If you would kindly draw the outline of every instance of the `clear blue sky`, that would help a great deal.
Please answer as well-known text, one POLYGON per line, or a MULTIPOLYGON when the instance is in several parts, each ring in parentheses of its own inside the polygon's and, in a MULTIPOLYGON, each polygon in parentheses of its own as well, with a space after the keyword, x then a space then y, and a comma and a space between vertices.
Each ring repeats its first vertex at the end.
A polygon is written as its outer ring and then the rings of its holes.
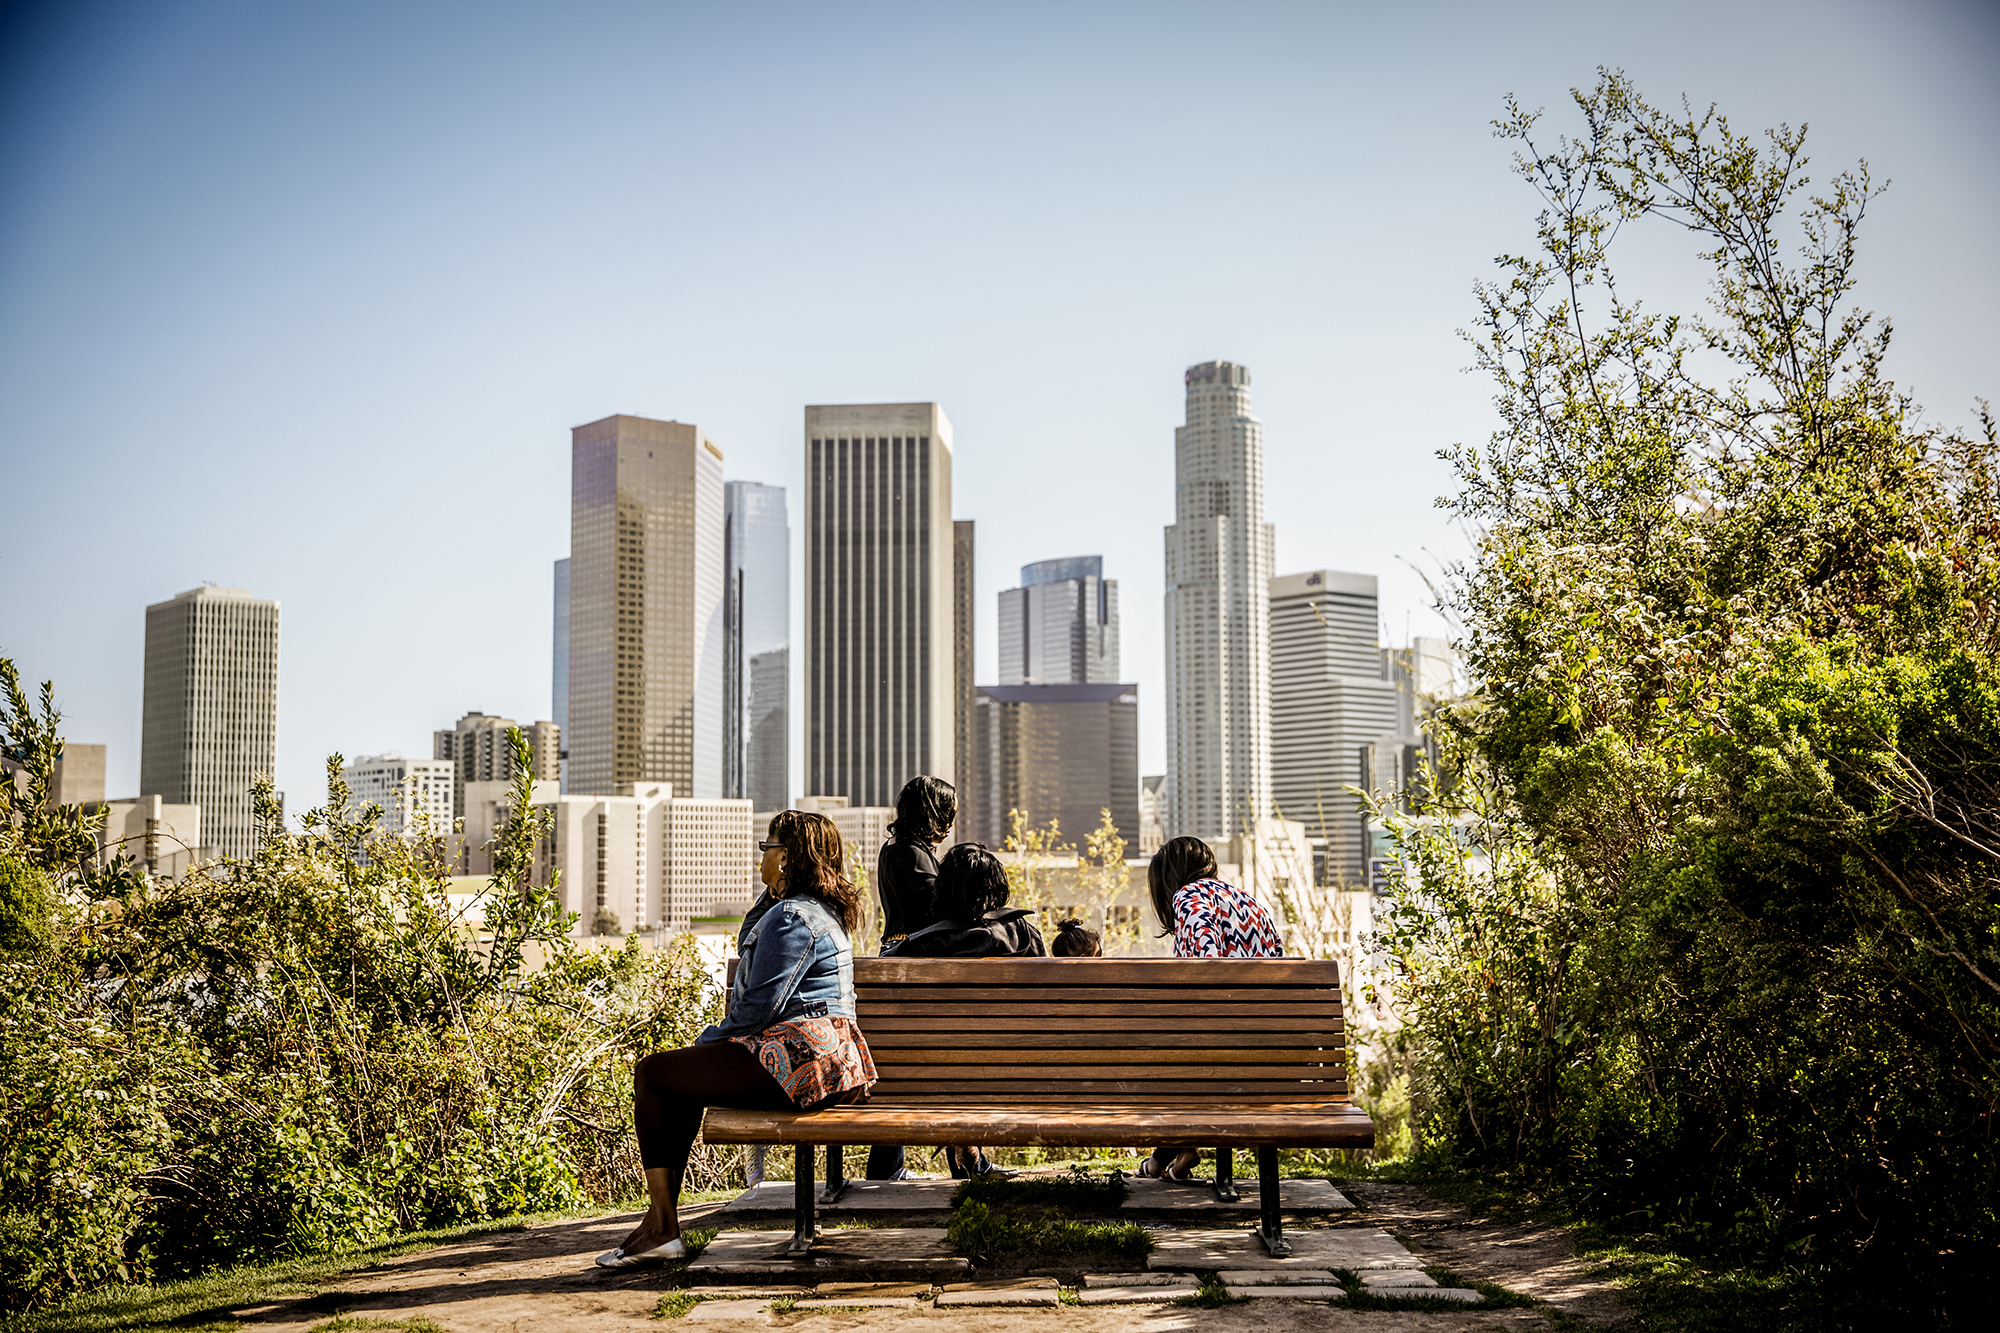
POLYGON ((1125 674, 1142 685, 1142 767, 1161 768, 1161 554, 1184 366, 1220 356, 1252 368, 1281 572, 1326 565, 1379 573, 1392 636, 1437 629, 1417 573, 1463 548, 1432 503, 1449 482, 1433 451, 1492 429, 1488 394, 1457 337, 1496 252, 1527 245, 1534 203, 1487 127, 1509 91, 1556 113, 1600 63, 1624 67, 1650 97, 1719 101, 1739 126, 1808 121, 1819 178, 1861 156, 1895 183, 1867 224, 1861 298, 1897 320, 1893 371, 1941 421, 1968 423, 1975 395, 2000 392, 2000 28, 1991 4, 1035 5, 78 3, 0 12, 0 651, 57 686, 72 740, 108 743, 112 795, 137 785, 144 606, 208 580, 283 602, 279 778, 294 812, 322 800, 326 752, 427 751, 429 733, 472 707, 532 719, 549 715, 549 563, 568 548, 568 428, 617 411, 699 422, 727 449, 729 475, 799 487, 803 404, 936 398, 956 423, 957 516, 978 520, 980 680, 993 680, 994 598, 1027 560, 1100 551, 1123 589, 1125 674))

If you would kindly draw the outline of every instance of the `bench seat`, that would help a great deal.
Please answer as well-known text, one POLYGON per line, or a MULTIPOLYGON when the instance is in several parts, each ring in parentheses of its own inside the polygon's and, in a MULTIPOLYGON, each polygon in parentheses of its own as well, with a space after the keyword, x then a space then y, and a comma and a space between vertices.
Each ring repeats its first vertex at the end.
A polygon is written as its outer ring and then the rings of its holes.
POLYGON ((1263 1239, 1274 1255, 1288 1253, 1278 1214, 1277 1151, 1282 1148, 1372 1148, 1373 1122, 1349 1101, 1344 1015, 1336 963, 1301 959, 855 959, 857 1022, 881 1076, 866 1103, 810 1112, 710 1109, 702 1133, 709 1143, 789 1143, 797 1146, 797 1225, 790 1252, 803 1256, 814 1234, 814 1145, 827 1145, 827 1201, 844 1189, 841 1147, 852 1144, 1215 1148, 1216 1194, 1234 1200, 1233 1148, 1253 1148, 1258 1155, 1263 1239))

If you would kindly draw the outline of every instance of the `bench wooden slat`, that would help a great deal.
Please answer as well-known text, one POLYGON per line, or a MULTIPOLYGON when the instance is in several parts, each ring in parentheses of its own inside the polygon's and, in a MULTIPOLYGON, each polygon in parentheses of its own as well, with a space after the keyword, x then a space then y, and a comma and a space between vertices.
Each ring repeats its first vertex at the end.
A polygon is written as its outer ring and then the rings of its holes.
MULTIPOLYGON (((1258 1061, 1247 1063, 1196 1064, 1191 1062, 1149 1063, 1100 1060, 1099 1064, 1058 1066, 1042 1060, 1029 1063, 986 1063, 974 1067, 992 1080, 1011 1080, 1056 1074, 1065 1079, 1145 1079, 1166 1078, 1193 1079, 1202 1077, 1317 1080, 1327 1078, 1329 1070, 1342 1069, 1345 1064, 1258 1061)), ((913 1078, 966 1078, 968 1066, 930 1062, 910 1063, 877 1059, 876 1064, 884 1080, 904 1081, 913 1078)))
POLYGON ((858 1006, 857 1014, 865 1032, 869 1020, 878 1015, 983 1017, 994 1019, 1048 1017, 1132 1016, 1150 1018, 1259 1018, 1266 1024, 1337 1017, 1342 1013, 1338 1002, 1297 1000, 1265 1004, 1211 1004, 1185 999, 1181 1001, 1128 1005, 1048 1003, 939 1003, 925 1000, 905 1003, 877 1003, 858 1006))
POLYGON ((1162 1095, 1189 1092, 1219 1093, 1248 1099, 1296 1101, 1305 1096, 1332 1101, 1343 1095, 1339 1081, 1309 1082, 1293 1079, 1260 1080, 1250 1077, 1235 1079, 1219 1076, 1179 1079, 1114 1077, 1051 1080, 947 1079, 902 1079, 879 1091, 885 1101, 906 1094, 948 1095, 957 1093, 1004 1094, 1011 1090, 1074 1093, 1080 1104, 1110 1096, 1158 1100, 1162 1095))
POLYGON ((876 1065, 887 1077, 891 1068, 1009 1067, 1063 1068, 1065 1075, 1075 1071, 1067 1067, 1110 1064, 1139 1067, 1160 1067, 1172 1065, 1345 1066, 1344 1052, 1322 1048, 1200 1049, 1172 1049, 1150 1048, 1136 1051, 1056 1050, 1011 1047, 959 1049, 905 1049, 871 1046, 876 1065))
MULTIPOLYGON (((997 1030, 991 1016, 881 1014, 878 1007, 863 1007, 858 1018, 870 1041, 877 1032, 950 1033, 988 1033, 997 1030)), ((1153 1016, 1097 1013, 1086 1015, 1038 1015, 1031 1029, 1041 1033, 1158 1033, 1161 1027, 1153 1016)), ((1207 1016, 1198 1024, 1182 1024, 1176 1035, 1193 1031, 1266 1034, 1274 1032, 1270 1014, 1255 1016, 1207 1016)), ((1343 1031, 1345 1022, 1338 1014, 1284 1026, 1308 1028, 1318 1031, 1343 1031)))
MULTIPOLYGON (((1006 1044, 1014 1050, 1041 1047, 1063 1051, 1115 1041, 1131 1051, 1211 1048, 1226 1043, 1235 1051, 1272 1047, 1305 1051, 1346 1049, 1346 1035, 1337 1023, 1323 1023, 1316 1030, 1297 1033, 1221 1033, 1207 1026, 1189 1033, 1159 1033, 1150 1029, 1111 1029, 1089 1033, 1053 1033, 1049 1031, 1006 1034, 1006 1044)), ((909 1029, 883 1026, 880 1020, 868 1025, 868 1046, 875 1051, 927 1051, 931 1049, 977 1049, 990 1029, 969 1024, 958 1031, 940 1031, 927 1023, 912 1023, 909 1029)))
MULTIPOLYGON (((864 1005, 913 1001, 963 1003, 1095 1003, 1124 1006, 1184 1002, 1189 992, 1188 986, 1116 987, 1071 987, 1026 985, 1015 987, 947 986, 873 986, 857 988, 857 999, 864 1005)), ((1200 988, 1205 1002, 1260 1005, 1320 1001, 1328 997, 1328 988, 1288 985, 1263 987, 1200 988)))
POLYGON ((974 1142, 989 1146, 1090 1145, 1149 1148, 1161 1142, 1210 1146, 1217 1142, 1254 1143, 1268 1147, 1372 1146, 1374 1129, 1366 1114, 1348 1104, 1264 1104, 1249 1102, 1092 1108, 1069 1105, 992 1107, 929 1105, 902 1110, 878 1106, 834 1108, 814 1113, 712 1109, 707 1114, 703 1136, 709 1143, 841 1143, 895 1142, 928 1145, 974 1142))
POLYGON ((1092 985, 1125 986, 1163 985, 1230 986, 1282 984, 1330 988, 1338 985, 1338 965, 1328 961, 1297 959, 1056 959, 1050 958, 950 959, 857 958, 853 963, 856 986, 895 984, 948 985, 1092 985))

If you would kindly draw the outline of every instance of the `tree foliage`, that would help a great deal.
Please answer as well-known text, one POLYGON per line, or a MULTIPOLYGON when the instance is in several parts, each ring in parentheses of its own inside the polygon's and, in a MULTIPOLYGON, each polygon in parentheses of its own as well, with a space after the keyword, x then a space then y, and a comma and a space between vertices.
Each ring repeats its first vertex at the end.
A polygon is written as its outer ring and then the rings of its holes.
POLYGON ((1450 595, 1478 695, 1439 719, 1443 742, 1466 777, 1421 820, 1401 821, 1410 874, 1384 939, 1410 974, 1405 1005, 1421 1038, 1430 1150, 1538 1180, 1593 1208, 1725 1251, 1835 1274, 1893 1262, 1902 1279, 1872 1297, 1946 1312, 2000 1243, 1994 1112, 2000 1109, 2000 809, 2000 541, 1994 424, 1968 434, 1929 424, 1884 372, 1891 327, 1854 303, 1860 226, 1878 190, 1864 165, 1813 185, 1800 127, 1743 135, 1716 112, 1654 107, 1621 74, 1573 94, 1579 129, 1553 139, 1513 100, 1495 127, 1541 201, 1534 252, 1500 257, 1502 279, 1481 286, 1476 361, 1493 379, 1501 424, 1487 444, 1446 451, 1461 484, 1447 504, 1479 538, 1450 595), (1610 256, 1625 230, 1667 225, 1691 240, 1711 286, 1705 313, 1653 311, 1619 284, 1610 256))
MULTIPOLYGON (((623 948, 585 948, 571 938, 574 921, 530 874, 546 817, 534 810, 524 741, 514 734, 519 780, 476 915, 449 897, 441 829, 398 838, 376 834, 380 809, 354 809, 336 755, 328 762, 329 802, 288 834, 268 779, 255 788, 260 848, 250 859, 200 865, 178 882, 80 867, 71 840, 78 816, 27 797, 0 831, 0 883, 10 904, 36 884, 44 914, 0 968, 0 1301, 18 1308, 115 1280, 190 1270, 239 1257, 310 1253, 418 1228, 623 1197, 637 1190, 628 1068, 636 1055, 691 1040, 718 1000, 689 941, 656 955, 628 937, 623 948)), ((17 688, 6 722, 17 759, 31 775, 52 765, 57 721, 51 706, 31 718, 17 688)), ((692 1188, 715 1183, 719 1161, 696 1160, 692 1188)))

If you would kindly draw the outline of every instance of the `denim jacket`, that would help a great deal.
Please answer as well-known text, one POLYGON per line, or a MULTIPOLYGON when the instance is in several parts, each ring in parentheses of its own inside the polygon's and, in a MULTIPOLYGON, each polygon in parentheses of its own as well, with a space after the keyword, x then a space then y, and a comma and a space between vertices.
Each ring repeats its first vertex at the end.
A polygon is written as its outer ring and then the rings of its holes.
POLYGON ((778 1023, 808 1017, 856 1017, 851 941, 828 907, 813 898, 773 898, 767 893, 746 917, 738 942, 739 961, 730 1008, 722 1023, 707 1027, 695 1041, 700 1045, 759 1033, 778 1023))

